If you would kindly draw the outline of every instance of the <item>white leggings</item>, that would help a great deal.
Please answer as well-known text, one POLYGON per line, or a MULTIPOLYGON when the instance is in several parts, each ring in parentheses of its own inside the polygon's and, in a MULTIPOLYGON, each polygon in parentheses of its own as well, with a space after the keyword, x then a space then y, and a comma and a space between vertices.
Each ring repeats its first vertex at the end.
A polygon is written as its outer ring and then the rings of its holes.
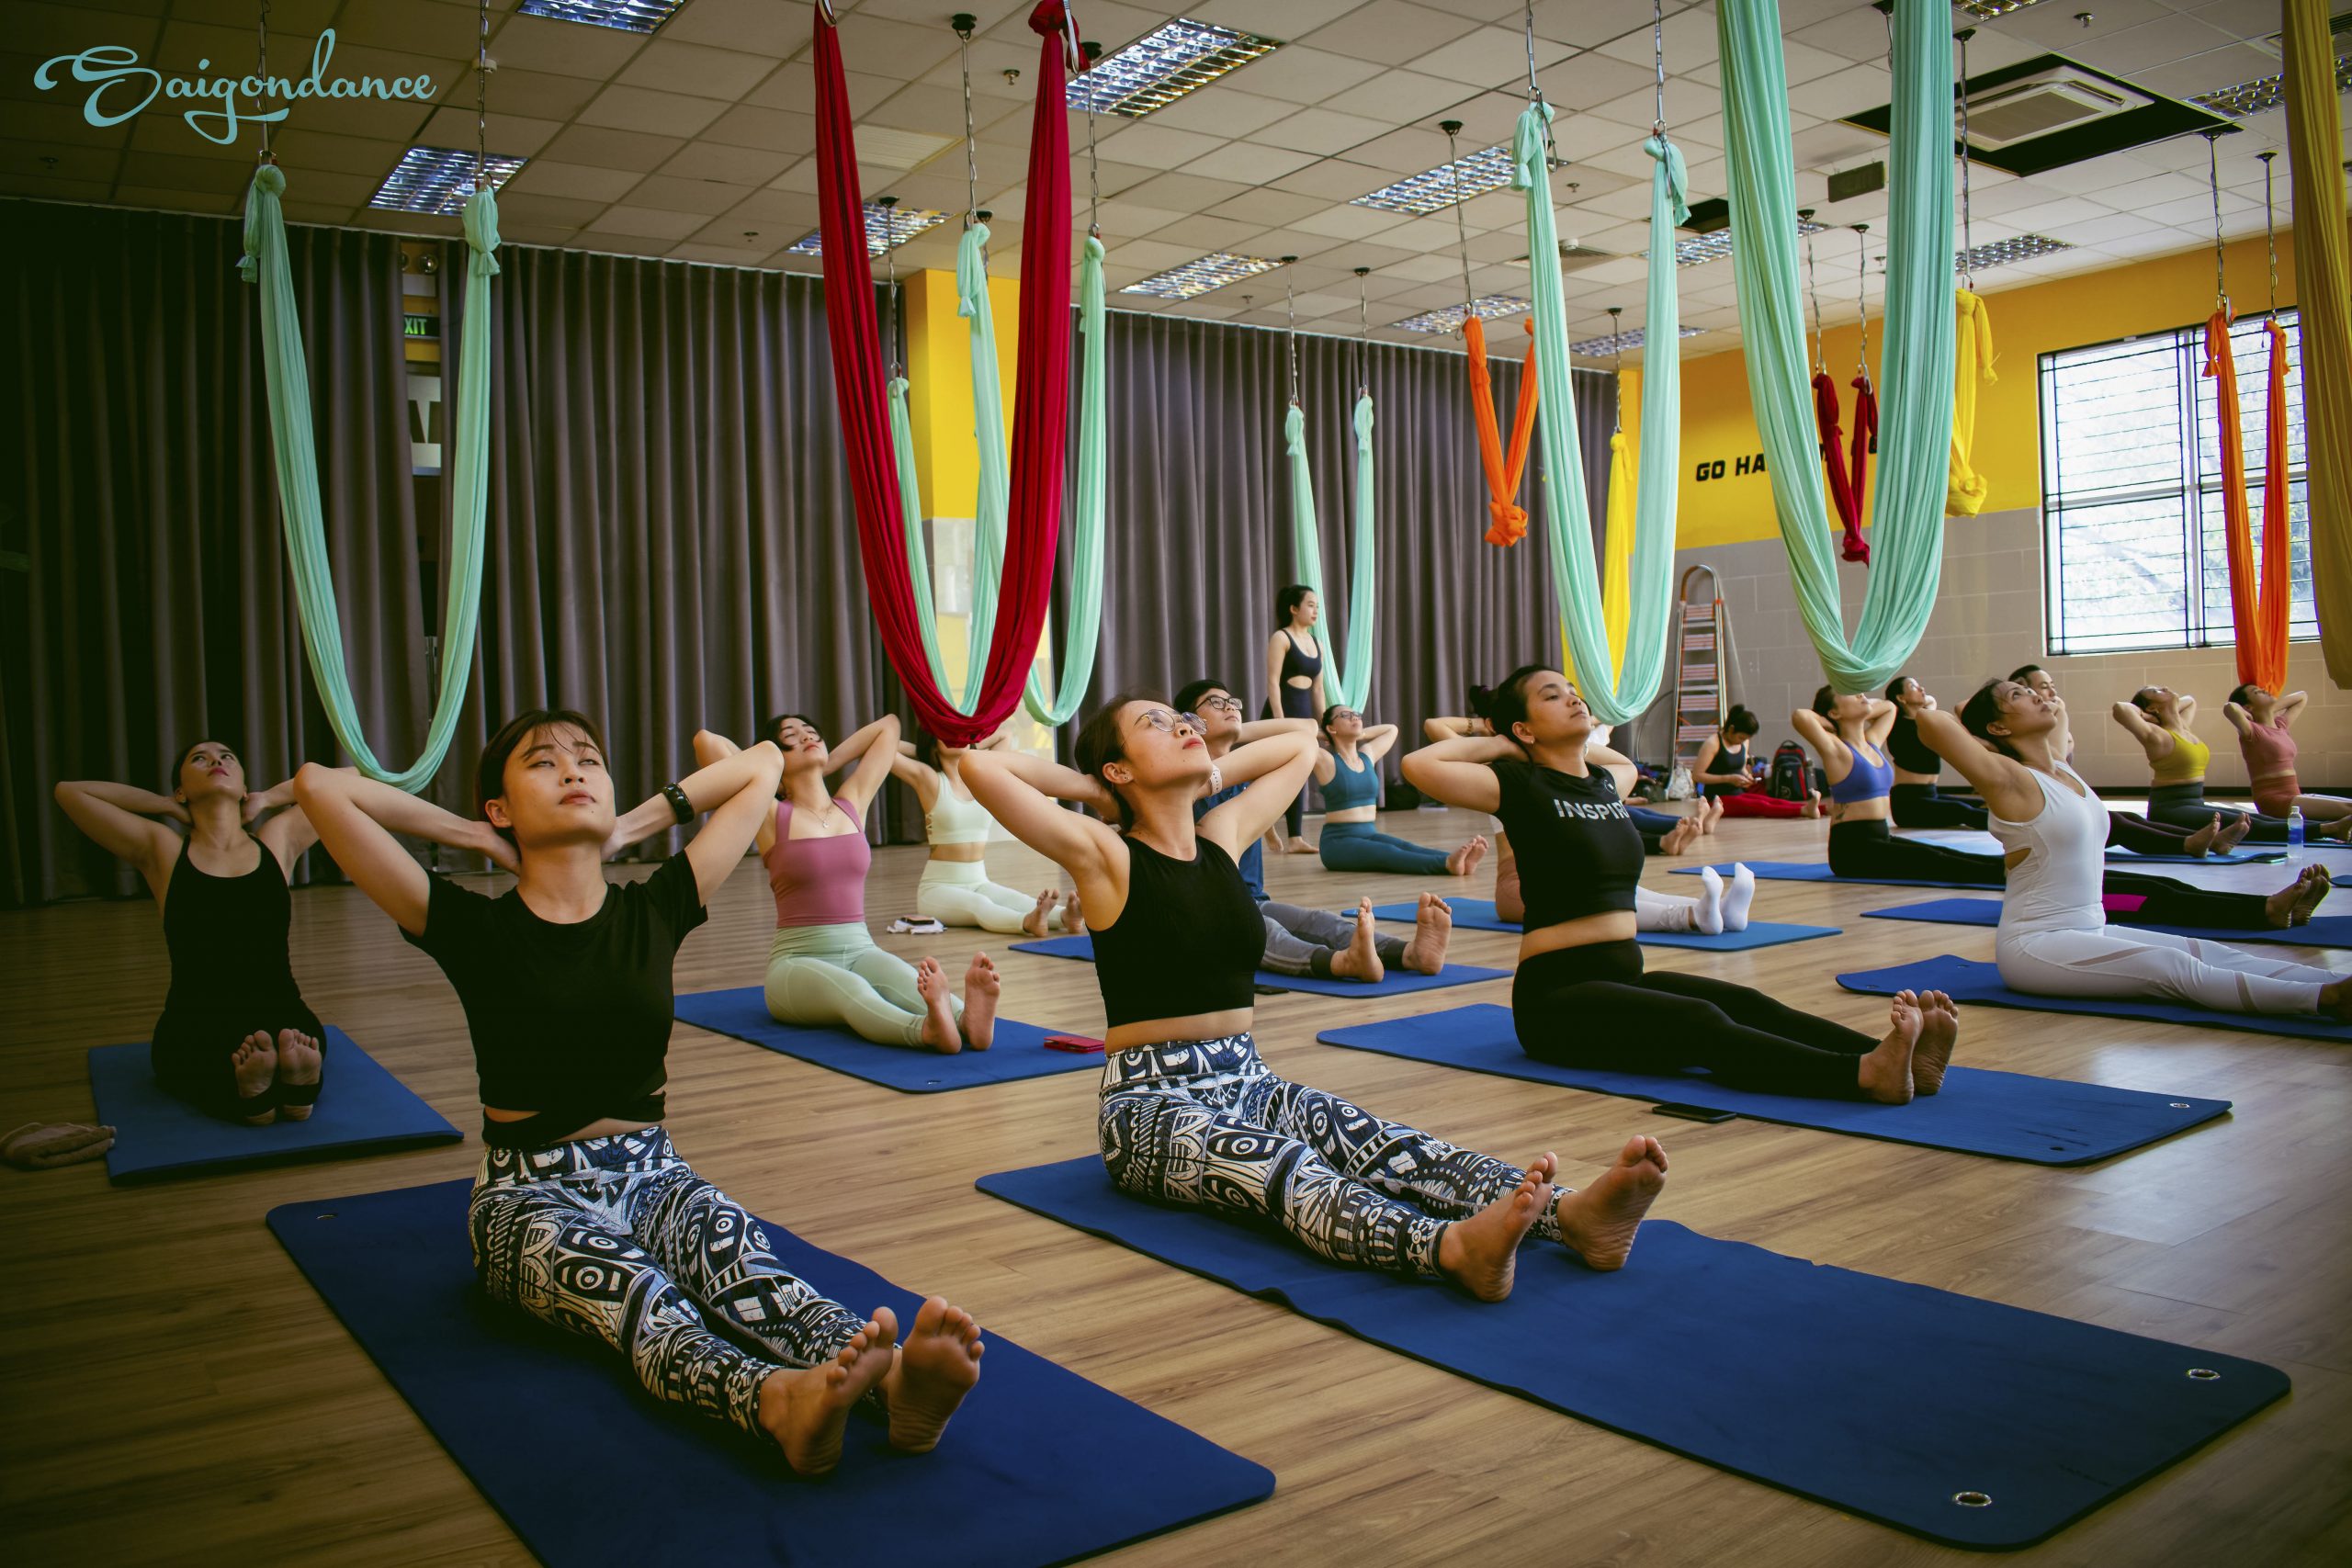
POLYGON ((2224 1011, 2277 1014, 2312 1013, 2321 1010, 2320 990, 2341 977, 2329 971, 2265 956, 2218 943, 2135 927, 2124 936, 2111 927, 1998 935, 1996 945, 1997 967, 2006 985, 2028 994, 2090 998, 2149 997, 2224 1011))
MULTIPOLYGON (((927 861, 917 890, 917 913, 938 919, 944 925, 979 928, 1008 934, 1023 932, 1023 921, 1035 907, 1035 896, 1023 894, 987 880, 984 862, 927 861)), ((1048 930, 1063 930, 1065 923, 1063 908, 1057 907, 1047 919, 1048 930)))
MULTIPOLYGON (((922 1033, 928 1013, 911 964, 876 945, 864 923, 779 928, 773 939, 763 993, 770 1015, 782 1022, 820 1027, 844 1027, 871 1043, 922 1048, 922 1033)), ((950 993, 950 1009, 960 1021, 963 1011, 962 998, 950 993)))

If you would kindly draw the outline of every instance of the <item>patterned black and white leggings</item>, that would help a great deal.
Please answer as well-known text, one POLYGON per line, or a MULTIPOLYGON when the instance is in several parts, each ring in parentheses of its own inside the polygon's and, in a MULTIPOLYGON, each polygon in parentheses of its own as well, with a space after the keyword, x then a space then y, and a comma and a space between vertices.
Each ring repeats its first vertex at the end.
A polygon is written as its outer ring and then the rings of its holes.
MULTIPOLYGON (((1264 1066, 1247 1032, 1212 1040, 1137 1046, 1109 1054, 1102 1084, 1098 1130, 1105 1166, 1121 1190, 1157 1201, 1233 1211, 1273 1219, 1311 1251, 1335 1262, 1426 1278, 1439 1277, 1438 1242, 1450 1221, 1469 1215, 1517 1187, 1524 1170, 1374 1116, 1333 1095, 1282 1079, 1264 1066)), ((1557 1219, 1548 1206, 1532 1234, 1558 1241, 1557 1219)))
POLYGON ((594 1337, 628 1357, 640 1383, 653 1395, 731 1422, 753 1437, 765 1437, 758 1420, 760 1385, 779 1367, 808 1367, 831 1359, 864 1321, 782 1269, 757 1221, 676 1156, 665 1130, 657 1124, 630 1134, 578 1140, 543 1149, 489 1149, 469 1201, 469 1225, 477 1275, 489 1296, 567 1330, 594 1337), (767 1351, 767 1358, 748 1354, 705 1325, 707 1312, 767 1351))

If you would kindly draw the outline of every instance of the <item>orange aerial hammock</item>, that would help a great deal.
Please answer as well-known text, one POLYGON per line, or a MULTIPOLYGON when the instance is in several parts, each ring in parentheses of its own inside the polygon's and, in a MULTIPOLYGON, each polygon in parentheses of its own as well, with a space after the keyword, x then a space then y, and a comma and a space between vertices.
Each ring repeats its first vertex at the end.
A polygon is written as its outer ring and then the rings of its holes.
MULTIPOLYGON (((1477 438, 1489 496, 1490 525, 1484 538, 1499 547, 1516 545, 1527 531, 1528 514, 1517 501, 1528 459, 1538 398, 1532 317, 1522 323, 1529 336, 1509 448, 1503 445, 1491 384, 1484 328, 1469 282, 1468 257, 1461 202, 1459 158, 1449 159, 1457 200, 1453 203, 1462 241, 1464 295, 1463 331, 1468 355, 1468 370, 1477 438)), ((1448 136, 1451 153, 1459 154, 1454 140, 1463 127, 1459 120, 1445 120, 1440 126, 1448 136)))
MULTIPOLYGON (((2290 590, 2287 410, 2287 339, 2276 318, 2275 228, 2272 231, 2272 308, 2263 325, 2268 346, 2265 446, 2263 528, 2258 561, 2253 530, 2232 333, 2233 310, 2222 286, 2221 240, 2216 227, 2217 303, 2206 327, 2204 375, 2215 380, 2217 435, 2223 481, 2222 492, 2239 682, 2276 694, 2283 690, 2287 676, 2290 590)), ((2265 154, 2267 197, 2271 154, 2265 154)))

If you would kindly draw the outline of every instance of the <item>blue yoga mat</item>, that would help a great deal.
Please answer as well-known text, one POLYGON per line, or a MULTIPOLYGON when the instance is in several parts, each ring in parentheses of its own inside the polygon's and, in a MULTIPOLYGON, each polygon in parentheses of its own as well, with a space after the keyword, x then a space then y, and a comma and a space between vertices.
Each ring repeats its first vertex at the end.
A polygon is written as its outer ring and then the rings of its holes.
MULTIPOLYGON (((1909 879, 1887 877, 1838 877, 1826 862, 1792 863, 1751 860, 1745 863, 1758 879, 1905 886, 1965 888, 1999 891, 1987 884, 1951 880, 1909 879)), ((2183 863, 2222 864, 2245 863, 2257 860, 2277 860, 2278 856, 2251 856, 2241 853, 2232 856, 2209 856, 2200 861, 2177 856, 2183 863)), ((2119 857, 2110 854, 2110 859, 2126 858, 2143 863, 2162 863, 2176 857, 2141 856, 2119 857)), ((1699 867, 1677 868, 1671 874, 1698 875, 1699 867)), ((1713 869, 1727 876, 1731 867, 1722 864, 1713 869)))
POLYGON ((1512 1297, 1489 1305, 1447 1287, 1325 1263, 1281 1234, 1204 1213, 1141 1202, 1113 1189, 1097 1156, 981 1178, 981 1190, 1431 1364, 1669 1450, 1953 1546, 2008 1550, 2039 1541, 2184 1457, 2289 1391, 2286 1374, 2257 1363, 1705 1237, 1668 1221, 1648 1221, 1624 1270, 1594 1274, 1555 1246, 1523 1248, 1512 1297))
POLYGON ((673 1004, 674 1016, 684 1021, 881 1086, 910 1093, 941 1092, 1080 1071, 1100 1071, 1102 1056, 1046 1049, 1042 1041, 1057 1032, 1000 1017, 992 1046, 985 1052, 967 1049, 953 1055, 870 1043, 844 1029, 806 1027, 778 1022, 768 1013, 762 987, 677 995, 673 1004))
MULTIPOLYGON (((268 1225, 348 1330, 512 1529, 548 1568, 594 1568, 631 1562, 733 1568, 772 1564, 988 1564, 1019 1568, 1072 1561, 1266 1498, 1275 1487, 1272 1472, 983 1328, 987 1348, 980 1382, 933 1454, 915 1459, 888 1450, 879 1421, 853 1417, 840 1469, 820 1484, 796 1482, 778 1452, 725 1424, 641 1393, 623 1356, 488 1301, 475 1286, 466 1224, 469 1180, 277 1207, 268 1225), (1148 1484, 1106 1484, 1102 1456, 1148 1484)), ((766 1223, 775 1255, 787 1269, 860 1313, 888 1304, 905 1330, 921 1303, 880 1276, 766 1223)))
MULTIPOLYGON (((2185 853, 2143 852, 2111 844, 2105 849, 2105 857, 2110 863, 2149 864, 2225 864, 2274 863, 2283 860, 2286 852, 2280 848, 2258 845, 2200 856, 2185 853)), ((1966 831, 1955 833, 1939 832, 1906 835, 1970 852, 1996 855, 2006 853, 1996 838, 1988 831, 1966 831)))
POLYGON ((217 1118, 167 1093, 155 1083, 146 1043, 98 1047, 87 1052, 88 1067, 97 1122, 117 1127, 117 1143, 105 1156, 110 1182, 126 1183, 213 1173, 248 1168, 369 1155, 412 1146, 460 1142, 463 1134, 339 1030, 325 1029, 324 1077, 321 1099, 310 1119, 251 1126, 217 1118))
MULTIPOLYGON (((1639 932, 1636 941, 1645 945, 1719 951, 1740 951, 1842 934, 1839 928, 1753 920, 1744 931, 1710 935, 1695 932, 1639 932)), ((1448 898, 1454 927, 1520 934, 1523 925, 1500 919, 1491 899, 1448 898)), ((1418 919, 1418 906, 1410 902, 1374 906, 1375 918, 1411 924, 1418 919)))
POLYGON ((1540 1083, 1659 1102, 1694 1103, 1761 1121, 1899 1143, 2052 1166, 2086 1165, 2155 1142, 2227 1113, 2230 1101, 2141 1091, 1959 1066, 1949 1069, 1943 1092, 1900 1107, 1745 1090, 1716 1083, 1707 1073, 1646 1074, 1553 1065, 1527 1055, 1518 1043, 1509 1008, 1477 1005, 1376 1023, 1326 1030, 1316 1037, 1323 1043, 1540 1083))
MULTIPOLYGON (((1371 983, 1338 978, 1292 976, 1260 970, 1255 983, 1262 988, 1350 998, 1374 998, 1413 993, 1510 977, 1510 970, 1448 964, 1435 976, 1391 966, 1380 982, 1371 983)), ((1051 957, 1092 962, 1091 939, 1085 935, 1069 935, 1011 944, 1013 951, 1051 957)))
MULTIPOLYGON (((2352 916, 2317 916, 2302 926, 2253 930, 2127 923, 2110 918, 2109 923, 2120 930, 2151 930, 2188 938, 2233 943, 2274 943, 2328 948, 2352 947, 2352 916)), ((1985 927, 1997 927, 2002 900, 1996 898, 1942 898, 1864 911, 1869 918, 1985 927)))
POLYGON ((2352 1027, 2316 1017, 2237 1013, 2143 999, 2043 997, 2011 990, 2003 983, 1996 964, 1946 954, 1891 967, 1838 975, 1837 982, 1847 990, 1885 996, 1902 989, 1939 989, 1957 1000, 2030 1010, 2148 1021, 2352 1043, 2352 1027))

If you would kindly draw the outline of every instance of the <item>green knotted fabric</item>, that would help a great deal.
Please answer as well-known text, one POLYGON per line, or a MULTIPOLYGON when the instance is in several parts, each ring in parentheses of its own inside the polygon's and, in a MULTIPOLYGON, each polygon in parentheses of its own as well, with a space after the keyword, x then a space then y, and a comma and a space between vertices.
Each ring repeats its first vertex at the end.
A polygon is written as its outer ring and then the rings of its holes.
POLYGON ((1578 690, 1597 718, 1611 726, 1634 720, 1657 699, 1665 670, 1672 604, 1679 455, 1679 321, 1673 231, 1688 216, 1684 162, 1679 150, 1661 136, 1646 139, 1644 149, 1654 159, 1635 522, 1624 662, 1619 665, 1608 626, 1593 547, 1590 504, 1585 491, 1555 224, 1546 176, 1550 105, 1538 101, 1522 113, 1514 137, 1512 185, 1526 193, 1531 259, 1531 295, 1539 392, 1536 419, 1544 462, 1544 488, 1549 559, 1569 656, 1579 676, 1578 690))
POLYGON ((1033 667, 1024 688, 1024 706, 1035 721, 1057 729, 1074 717, 1091 684, 1097 651, 1102 607, 1104 522, 1107 467, 1104 248, 1099 238, 1090 234, 1083 244, 1080 290, 1080 378, 1070 565, 1069 604, 1062 660, 1053 699, 1047 701, 1033 667))
POLYGON ((407 770, 395 773, 378 761, 363 734, 344 657, 342 631, 323 523, 307 368, 280 202, 287 177, 275 164, 265 164, 256 172, 246 198, 243 277, 259 285, 264 369, 281 515, 308 661, 327 717, 342 747, 365 774, 414 794, 427 784, 445 757, 463 705, 475 648, 485 538, 492 341, 489 280, 500 271, 494 254, 499 243, 494 195, 486 186, 469 198, 463 212, 464 234, 470 250, 449 463, 454 532, 439 652, 440 685, 422 754, 407 770))
POLYGON ((1847 637, 1820 466, 1801 299, 1791 129, 1777 0, 1722 0, 1718 6, 1727 167, 1738 307, 1750 393, 1801 614, 1830 684, 1840 693, 1874 691, 1903 668, 1922 637, 1939 590, 1954 390, 1952 75, 1949 7, 1939 0, 1895 0, 1888 266, 1880 397, 1883 436, 1872 505, 1872 562, 1858 630, 1847 637))
MULTIPOLYGON (((1325 640, 1330 679, 1326 690, 1335 704, 1361 710, 1369 696, 1373 667, 1372 646, 1376 607, 1374 571, 1375 554, 1375 509, 1371 437, 1374 405, 1368 390, 1361 390, 1353 412, 1356 449, 1356 481, 1352 517, 1353 557, 1350 581, 1350 621, 1343 657, 1325 640)), ((1322 581, 1319 532, 1312 479, 1305 442, 1304 409, 1293 403, 1285 416, 1284 438, 1290 470, 1294 541, 1299 581, 1328 604, 1322 581)))

